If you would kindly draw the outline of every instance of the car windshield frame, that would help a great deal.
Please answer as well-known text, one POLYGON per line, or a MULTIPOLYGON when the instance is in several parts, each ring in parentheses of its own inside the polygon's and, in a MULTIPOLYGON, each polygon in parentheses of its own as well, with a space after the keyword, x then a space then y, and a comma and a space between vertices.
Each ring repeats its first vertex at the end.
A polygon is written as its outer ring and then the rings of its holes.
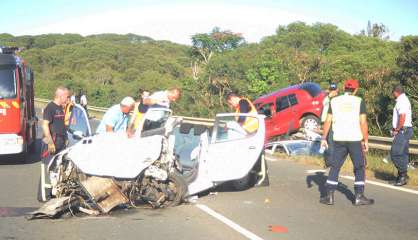
POLYGON ((10 65, 0 65, 0 99, 13 99, 17 97, 17 86, 16 71, 14 66, 10 65))

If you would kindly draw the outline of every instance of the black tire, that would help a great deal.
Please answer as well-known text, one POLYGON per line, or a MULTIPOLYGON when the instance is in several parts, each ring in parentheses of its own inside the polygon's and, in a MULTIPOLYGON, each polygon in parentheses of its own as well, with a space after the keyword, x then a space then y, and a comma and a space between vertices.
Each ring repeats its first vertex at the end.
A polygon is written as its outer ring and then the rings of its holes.
POLYGON ((312 130, 320 127, 320 123, 321 125, 319 118, 313 115, 307 115, 301 119, 301 127, 305 129, 312 130))
POLYGON ((187 190, 187 185, 185 181, 179 173, 175 172, 176 173, 170 173, 168 180, 172 188, 171 190, 174 190, 175 194, 174 198, 167 201, 164 204, 165 207, 172 207, 181 204, 186 194, 187 190))
POLYGON ((254 176, 251 172, 244 176, 243 178, 231 181, 231 184, 234 189, 238 191, 243 191, 248 189, 254 186, 255 182, 255 180, 254 176))

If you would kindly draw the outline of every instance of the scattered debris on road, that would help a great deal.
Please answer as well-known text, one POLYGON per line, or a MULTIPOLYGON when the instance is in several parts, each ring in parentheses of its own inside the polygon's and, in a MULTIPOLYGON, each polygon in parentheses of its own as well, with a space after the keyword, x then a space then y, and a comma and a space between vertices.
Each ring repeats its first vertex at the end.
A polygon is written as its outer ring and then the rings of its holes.
POLYGON ((282 226, 276 225, 270 225, 269 227, 269 231, 279 233, 288 233, 288 228, 282 226))

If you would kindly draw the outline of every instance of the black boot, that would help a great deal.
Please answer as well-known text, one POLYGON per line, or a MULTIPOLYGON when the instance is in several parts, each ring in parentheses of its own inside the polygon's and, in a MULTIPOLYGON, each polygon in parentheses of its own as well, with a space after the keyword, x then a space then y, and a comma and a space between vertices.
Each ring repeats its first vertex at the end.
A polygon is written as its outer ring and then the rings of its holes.
POLYGON ((354 203, 353 201, 353 205, 357 206, 364 205, 370 205, 374 204, 374 199, 369 199, 365 197, 363 193, 356 193, 354 203))
POLYGON ((328 205, 334 205, 334 191, 328 191, 326 196, 320 198, 320 203, 328 205))
POLYGON ((406 172, 404 173, 399 173, 399 175, 395 183, 394 182, 394 186, 401 186, 406 185, 409 179, 409 178, 406 172))

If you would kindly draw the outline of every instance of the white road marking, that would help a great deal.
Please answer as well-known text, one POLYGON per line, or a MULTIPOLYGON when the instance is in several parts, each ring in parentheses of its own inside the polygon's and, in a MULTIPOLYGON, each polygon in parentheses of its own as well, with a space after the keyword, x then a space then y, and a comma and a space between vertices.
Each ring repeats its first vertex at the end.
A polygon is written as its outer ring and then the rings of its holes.
MULTIPOLYGON (((418 195, 418 191, 402 187, 399 187, 388 184, 383 183, 375 181, 370 180, 366 180, 366 183, 374 185, 391 189, 405 192, 418 195)), ((318 170, 312 169, 314 170, 307 170, 306 173, 309 174, 313 174, 318 172, 322 172, 324 173, 327 171, 325 170, 318 170)), ((355 180, 356 179, 352 176, 342 175, 344 176, 340 176, 340 177, 351 180, 355 180)))
POLYGON ((208 214, 222 222, 249 239, 254 240, 261 240, 263 239, 253 233, 245 229, 229 219, 218 213, 205 205, 201 204, 196 204, 195 206, 208 214))
MULTIPOLYGON (((366 180, 366 183, 383 187, 395 190, 406 192, 418 195, 418 191, 402 187, 398 187, 387 184, 374 181, 368 180, 366 180)), ((351 176, 341 176, 342 178, 349 179, 354 181, 355 178, 351 176)))

